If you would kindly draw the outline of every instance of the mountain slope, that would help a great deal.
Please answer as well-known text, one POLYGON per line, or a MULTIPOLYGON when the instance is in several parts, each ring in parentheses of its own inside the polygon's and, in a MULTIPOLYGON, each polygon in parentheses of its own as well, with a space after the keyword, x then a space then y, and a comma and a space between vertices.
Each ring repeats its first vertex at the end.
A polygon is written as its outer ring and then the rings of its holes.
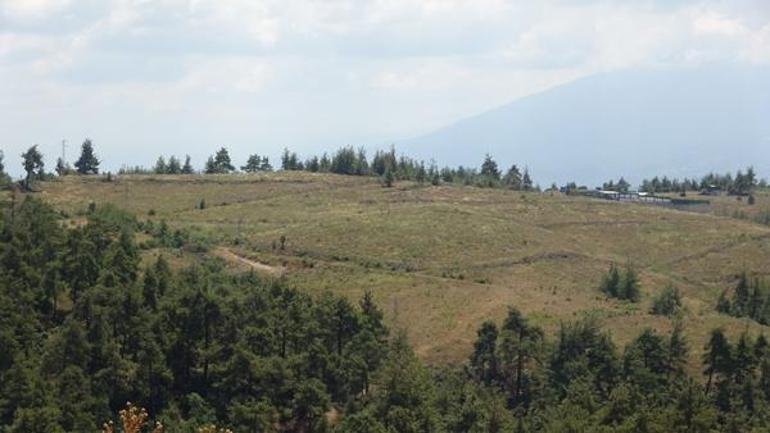
POLYGON ((573 180, 594 184, 612 177, 623 175, 637 182, 643 177, 655 174, 682 176, 700 175, 713 170, 732 170, 752 164, 763 174, 770 170, 770 80, 770 68, 733 66, 661 71, 618 72, 592 76, 521 99, 477 116, 466 119, 424 136, 403 142, 406 152, 437 160, 441 164, 466 164, 480 162, 483 152, 492 153, 504 167, 513 162, 529 166, 537 181, 545 183, 573 180))

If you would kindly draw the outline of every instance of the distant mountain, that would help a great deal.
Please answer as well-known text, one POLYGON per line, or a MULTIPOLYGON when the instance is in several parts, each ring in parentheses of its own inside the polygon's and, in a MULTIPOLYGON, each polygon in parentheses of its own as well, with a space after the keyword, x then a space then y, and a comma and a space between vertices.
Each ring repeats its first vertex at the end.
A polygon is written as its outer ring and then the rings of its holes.
POLYGON ((753 165, 761 176, 770 177, 770 68, 765 66, 732 66, 691 69, 617 72, 591 76, 520 99, 493 110, 461 121, 424 136, 401 142, 400 147, 408 153, 450 165, 479 165, 485 152, 492 154, 505 169, 513 162, 529 167, 536 181, 547 187, 553 180, 560 183, 572 180, 593 185, 622 175, 636 184, 644 177, 658 174, 678 177, 700 175, 712 170, 727 171, 753 165))

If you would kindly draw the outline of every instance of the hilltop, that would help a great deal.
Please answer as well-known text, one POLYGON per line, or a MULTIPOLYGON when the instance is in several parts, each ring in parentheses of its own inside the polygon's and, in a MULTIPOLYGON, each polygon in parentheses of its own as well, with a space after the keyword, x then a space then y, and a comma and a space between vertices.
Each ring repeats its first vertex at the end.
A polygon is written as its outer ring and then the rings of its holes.
MULTIPOLYGON (((144 250, 145 258, 163 252, 176 267, 208 255, 219 255, 235 269, 254 269, 316 294, 330 290, 357 300, 365 290, 371 288, 391 327, 407 329, 416 352, 429 361, 462 361, 469 353, 478 327, 486 319, 500 320, 513 304, 539 325, 553 331, 559 323, 589 314, 599 317, 621 345, 648 326, 667 331, 673 326, 668 318, 647 314, 653 297, 669 283, 679 287, 684 296, 686 329, 693 349, 690 356, 694 366, 710 330, 721 325, 734 334, 748 327, 757 333, 768 330, 754 322, 717 314, 714 307, 722 290, 733 286, 740 271, 761 275, 770 259, 770 227, 726 216, 684 212, 666 208, 567 196, 557 193, 522 192, 451 185, 427 186, 401 181, 393 188, 383 188, 376 178, 293 172, 279 172, 248 175, 122 175, 107 183, 103 177, 68 177, 41 183, 38 195, 77 222, 90 203, 112 203, 133 213, 141 220, 166 221, 172 229, 184 229, 199 248, 144 250), (602 276, 613 262, 631 265, 641 273, 642 302, 631 304, 609 299, 597 289, 602 276)), ((759 192, 756 207, 768 207, 770 196, 759 192)), ((730 202, 732 207, 747 207, 746 203, 730 202)))

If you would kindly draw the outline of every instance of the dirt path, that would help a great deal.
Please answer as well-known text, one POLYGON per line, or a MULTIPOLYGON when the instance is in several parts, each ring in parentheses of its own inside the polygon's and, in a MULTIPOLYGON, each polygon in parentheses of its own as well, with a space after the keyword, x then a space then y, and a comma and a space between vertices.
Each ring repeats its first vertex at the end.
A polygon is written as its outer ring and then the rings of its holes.
POLYGON ((281 266, 273 266, 245 258, 237 254, 228 248, 223 247, 219 247, 214 250, 214 255, 222 258, 229 262, 241 264, 251 268, 256 271, 278 277, 282 276, 285 272, 285 268, 281 266))

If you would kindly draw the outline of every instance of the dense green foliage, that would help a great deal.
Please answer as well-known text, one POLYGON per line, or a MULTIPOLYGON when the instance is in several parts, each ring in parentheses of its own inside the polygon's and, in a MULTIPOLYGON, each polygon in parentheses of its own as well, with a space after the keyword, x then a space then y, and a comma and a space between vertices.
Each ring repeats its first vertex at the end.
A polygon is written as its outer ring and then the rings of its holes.
POLYGON ((714 189, 736 195, 747 195, 751 193, 753 189, 760 184, 753 168, 749 166, 745 172, 739 170, 733 175, 729 173, 723 174, 710 173, 702 177, 700 181, 696 179, 686 179, 680 180, 675 178, 671 179, 666 176, 661 178, 656 176, 651 179, 645 179, 642 183, 641 190, 649 193, 694 191, 714 189))
POLYGON ((671 316, 678 312, 682 307, 682 298, 679 289, 670 285, 664 288, 654 299, 650 312, 657 315, 671 316))
POLYGON ((129 401, 139 402, 171 427, 166 431, 189 431, 188 426, 221 419, 241 431, 259 431, 278 424, 297 431, 316 431, 326 422, 322 415, 334 404, 341 408, 370 389, 371 377, 387 356, 387 332, 370 293, 365 296, 358 307, 330 294, 314 299, 279 284, 260 281, 254 274, 235 276, 224 273, 216 262, 209 262, 174 273, 161 256, 145 269, 139 265, 139 250, 132 237, 138 223, 130 216, 113 208, 95 208, 88 216, 88 223, 75 229, 64 229, 57 213, 39 201, 29 198, 3 220, 0 262, 0 343, 3 347, 0 366, 0 432, 30 431, 32 423, 42 423, 34 428, 49 432, 64 431, 94 432, 97 425, 129 401))
POLYGON ((241 170, 245 172, 252 173, 262 171, 271 171, 272 167, 267 156, 261 157, 257 154, 253 154, 249 156, 246 164, 243 166, 241 166, 241 170))
POLYGON ((221 147, 214 155, 209 157, 205 166, 205 174, 224 174, 235 170, 235 168, 232 164, 228 151, 225 147, 221 147))
POLYGON ((95 155, 93 145, 91 139, 86 139, 81 146, 81 154, 79 158, 74 164, 79 174, 98 174, 100 162, 95 155))
POLYGON ((749 278, 745 272, 738 275, 738 280, 732 291, 727 291, 723 292, 717 304, 717 310, 722 313, 737 317, 747 317, 765 325, 770 324, 770 292, 765 281, 759 278, 749 278))
POLYGON ((43 155, 38 149, 38 145, 34 145, 21 155, 24 169, 26 174, 24 181, 24 185, 26 189, 30 189, 32 181, 44 177, 44 168, 43 155))
POLYGON ((619 269, 617 265, 613 263, 606 275, 604 275, 600 284, 600 290, 611 297, 623 300, 627 300, 633 302, 638 302, 641 297, 641 292, 639 280, 635 270, 628 264, 624 270, 619 269))

